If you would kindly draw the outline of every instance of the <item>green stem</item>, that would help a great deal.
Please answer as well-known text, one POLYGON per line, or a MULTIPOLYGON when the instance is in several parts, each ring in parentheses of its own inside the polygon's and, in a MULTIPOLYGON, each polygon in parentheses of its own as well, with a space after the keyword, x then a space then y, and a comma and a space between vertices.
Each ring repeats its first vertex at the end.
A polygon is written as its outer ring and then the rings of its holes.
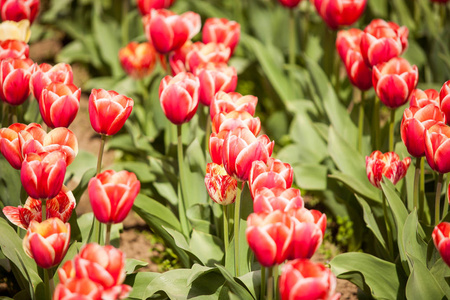
POLYGON ((393 240, 392 233, 389 221, 387 207, 387 202, 386 197, 383 193, 382 200, 382 202, 384 218, 386 229, 388 244, 388 250, 390 254, 391 258, 393 258, 393 240))
POLYGON ((262 266, 261 267, 261 283, 260 298, 263 299, 263 295, 266 295, 266 267, 262 266))
MULTIPOLYGON (((358 129, 358 149, 361 154, 362 152, 362 142, 364 127, 364 102, 365 92, 363 91, 361 91, 360 103, 359 110, 358 129)), ((354 89, 354 93, 356 91, 355 87, 354 89)))
POLYGON ((224 205, 222 206, 223 212, 223 230, 224 248, 224 261, 226 261, 227 249, 228 251, 229 243, 229 234, 228 215, 228 205, 224 205))
POLYGON ((294 11, 293 9, 289 9, 289 65, 290 73, 289 71, 291 85, 292 84, 294 84, 295 73, 294 69, 296 57, 296 43, 295 16, 294 11))
POLYGON ((141 89, 142 100, 141 105, 143 105, 145 107, 146 100, 148 99, 148 90, 146 84, 145 86, 145 81, 144 79, 140 79, 139 81, 140 91, 141 89))
POLYGON ((380 101, 378 97, 376 96, 375 95, 374 103, 374 107, 372 124, 375 129, 375 142, 373 143, 374 145, 375 150, 380 150, 380 101))
POLYGON ((439 173, 438 180, 436 187, 435 204, 435 225, 437 225, 439 223, 440 219, 440 199, 442 187, 443 179, 443 174, 441 173, 439 173))
POLYGON ((46 220, 46 199, 40 199, 41 201, 41 208, 42 218, 41 222, 42 222, 46 220))
POLYGON ((53 277, 53 273, 51 268, 47 268, 49 269, 45 269, 48 277, 48 284, 49 286, 50 300, 52 297, 55 289, 53 277))
POLYGON ((208 158, 210 157, 209 152, 209 140, 211 133, 211 119, 208 113, 209 111, 208 109, 207 113, 206 118, 205 139, 205 146, 204 144, 205 150, 205 159, 206 157, 208 161, 210 161, 208 158))
POLYGON ((128 39, 128 36, 129 24, 127 16, 128 16, 129 6, 129 2, 128 0, 124 0, 123 2, 122 0, 122 12, 121 16, 122 30, 121 35, 122 33, 122 45, 127 45, 129 37, 128 39))
POLYGON ((273 272, 274 292, 274 299, 278 299, 278 287, 279 269, 279 265, 277 265, 273 266, 274 271, 273 272))
POLYGON ((419 219, 423 220, 424 209, 425 201, 425 177, 424 162, 425 158, 423 157, 421 157, 420 164, 420 176, 419 195, 419 204, 418 213, 419 219))
POLYGON ((267 300, 271 300, 273 299, 274 289, 274 285, 273 268, 274 268, 273 266, 268 268, 267 285, 267 293, 266 298, 267 300))
POLYGON ((106 226, 105 244, 106 245, 110 245, 110 241, 111 229, 112 224, 110 223, 109 222, 106 226))
POLYGON ((184 157, 183 153, 182 132, 182 125, 177 125, 177 154, 179 170, 180 186, 181 192, 180 199, 178 207, 182 230, 184 235, 187 237, 189 233, 189 225, 187 221, 185 200, 187 200, 186 189, 187 188, 184 184, 184 157))
POLYGON ((390 117, 389 132, 389 150, 390 152, 394 151, 394 140, 395 122, 395 109, 391 109, 390 117))
POLYGON ((240 276, 239 263, 239 243, 240 239, 239 234, 240 230, 239 226, 240 220, 240 211, 241 195, 245 182, 244 182, 240 185, 238 181, 237 187, 237 191, 235 203, 234 225, 234 246, 235 254, 234 252, 235 264, 235 275, 236 277, 240 276))
POLYGON ((449 208, 449 204, 447 192, 448 192, 448 188, 450 181, 450 173, 447 173, 445 186, 444 187, 445 191, 444 196, 444 202, 443 215, 441 215, 445 218, 448 212, 449 208))
POLYGON ((106 139, 106 135, 104 134, 102 134, 101 137, 101 143, 98 155, 97 165, 96 174, 97 175, 99 174, 101 170, 102 160, 103 155, 104 151, 105 143, 106 139))
POLYGON ((420 171, 421 157, 417 157, 416 159, 415 168, 414 185, 413 204, 413 209, 419 210, 418 206, 418 202, 420 190, 419 184, 420 176, 420 171))

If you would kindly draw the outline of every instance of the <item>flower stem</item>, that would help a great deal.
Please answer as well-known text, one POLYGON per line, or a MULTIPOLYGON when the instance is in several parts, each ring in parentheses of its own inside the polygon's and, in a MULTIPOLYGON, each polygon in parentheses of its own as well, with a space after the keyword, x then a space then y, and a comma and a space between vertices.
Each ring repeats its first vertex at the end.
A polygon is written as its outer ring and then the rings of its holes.
POLYGON ((112 224, 110 223, 109 222, 106 226, 106 232, 105 241, 105 245, 110 245, 110 241, 111 229, 112 224))
POLYGON ((96 174, 97 175, 99 174, 101 170, 102 160, 103 155, 104 151, 105 143, 106 139, 106 135, 104 134, 102 134, 101 137, 101 143, 98 155, 97 165, 96 174))
POLYGON ((208 159, 209 155, 209 138, 211 134, 211 119, 207 110, 206 119, 205 137, 205 157, 207 161, 211 161, 208 159))
POLYGON ((46 200, 44 199, 40 199, 41 201, 41 208, 42 218, 41 222, 45 221, 46 219, 46 200))
POLYGON ((228 216, 228 205, 224 205, 222 206, 223 212, 223 230, 224 248, 224 261, 226 261, 226 256, 229 244, 229 235, 228 216))
POLYGON ((389 222, 387 207, 387 202, 386 197, 383 193, 382 200, 383 212, 385 223, 387 236, 388 244, 388 250, 391 257, 392 259, 393 257, 393 240, 391 228, 389 222))
POLYGON ((267 285, 267 293, 266 298, 267 300, 271 300, 273 299, 274 289, 274 285, 273 268, 274 268, 273 266, 268 268, 267 285))
POLYGON ((439 225, 438 224, 440 220, 440 199, 442 187, 443 179, 443 174, 441 173, 439 173, 438 180, 436 187, 435 204, 435 225, 439 225))
POLYGON ((142 104, 144 108, 146 107, 145 103, 148 98, 148 90, 146 84, 145 86, 145 81, 144 79, 140 79, 139 82, 140 89, 141 91, 142 99, 141 106, 142 104))
POLYGON ((244 182, 240 185, 238 181, 237 187, 237 191, 235 204, 234 225, 234 242, 235 258, 235 273, 236 277, 240 276, 239 267, 239 243, 240 239, 239 234, 240 230, 239 226, 240 220, 240 211, 241 195, 245 182, 244 182))
POLYGON ((179 215, 183 234, 187 237, 189 233, 189 226, 187 220, 186 211, 186 207, 185 202, 187 198, 186 193, 186 187, 183 183, 184 173, 184 160, 182 138, 182 125, 177 125, 177 154, 179 170, 180 187, 181 191, 180 199, 178 207, 179 215))
POLYGON ((450 173, 447 173, 446 180, 444 188, 445 191, 444 196, 444 204, 443 213, 442 217, 445 218, 447 214, 449 209, 448 192, 448 187, 450 183, 450 173))
POLYGON ((44 287, 46 299, 51 300, 53 295, 54 289, 53 273, 50 268, 47 269, 43 269, 44 275, 44 287))
POLYGON ((416 159, 415 168, 414 185, 413 204, 413 209, 416 209, 418 212, 418 202, 420 190, 419 184, 420 176, 420 171, 421 157, 417 157, 416 159))
POLYGON ((279 265, 277 265, 273 266, 274 271, 273 272, 274 292, 274 299, 278 299, 278 287, 279 269, 279 265))
POLYGON ((394 151, 394 139, 395 121, 395 109, 391 109, 390 119, 389 132, 389 150, 390 152, 394 151))
POLYGON ((373 144, 374 145, 374 149, 379 150, 380 150, 380 101, 378 97, 376 96, 375 95, 374 104, 373 117, 372 124, 375 129, 375 140, 373 144))
POLYGON ((289 63, 290 73, 289 71, 290 79, 290 83, 293 84, 294 82, 294 78, 295 74, 294 70, 296 54, 296 42, 295 21, 295 16, 294 11, 293 9, 289 9, 289 63))
POLYGON ((262 296, 266 294, 266 267, 262 266, 261 267, 261 284, 260 297, 261 299, 264 297, 262 296))
MULTIPOLYGON (((360 102, 359 110, 358 129, 358 149, 361 154, 362 152, 362 142, 364 127, 364 104, 365 92, 363 91, 361 91, 360 102)), ((356 91, 356 89, 353 90, 356 91)))
POLYGON ((424 207, 425 203, 425 178, 424 161, 424 157, 421 157, 420 164, 420 175, 419 194, 419 205, 418 212, 419 220, 421 219, 423 220, 424 207))

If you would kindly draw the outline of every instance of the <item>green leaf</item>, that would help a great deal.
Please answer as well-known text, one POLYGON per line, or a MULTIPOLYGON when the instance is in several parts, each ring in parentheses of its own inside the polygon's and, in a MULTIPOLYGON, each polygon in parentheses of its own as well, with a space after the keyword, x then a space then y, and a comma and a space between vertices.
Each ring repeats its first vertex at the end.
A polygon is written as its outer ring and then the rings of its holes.
POLYGON ((207 233, 193 229, 191 239, 189 243, 190 248, 195 255, 200 258, 204 265, 209 266, 213 266, 218 263, 222 262, 224 255, 223 248, 223 244, 222 240, 217 237, 207 233))
POLYGON ((0 177, 0 199, 4 206, 16 206, 21 205, 20 195, 21 187, 20 175, 20 171, 17 170, 11 167, 4 157, 0 155, 0 170, 1 168, 0 177))
POLYGON ((67 167, 66 172, 66 179, 70 178, 78 182, 82 179, 84 174, 90 169, 97 164, 97 156, 89 152, 84 150, 80 150, 72 164, 67 167))
POLYGON ((211 218, 212 213, 211 208, 208 204, 197 204, 190 207, 186 212, 187 217, 193 228, 197 230, 197 231, 201 231, 206 233, 213 234, 216 230, 215 226, 213 226, 211 218))
POLYGON ((450 298, 450 287, 447 281, 448 278, 450 278, 450 269, 447 265, 442 259, 443 258, 439 258, 430 270, 430 272, 434 277, 439 284, 442 289, 445 293, 447 298, 450 298))
POLYGON ((133 288, 131 292, 128 297, 131 299, 147 299, 144 296, 146 292, 147 287, 151 281, 160 276, 160 273, 150 272, 137 272, 139 273, 135 273, 127 275, 125 280, 124 283, 125 284, 132 286, 133 288))
POLYGON ((296 164, 292 166, 294 171, 294 178, 296 183, 300 188, 308 190, 325 190, 327 186, 327 169, 325 166, 317 164, 296 164))
POLYGON ((200 144, 198 139, 196 137, 188 147, 186 150, 186 158, 188 162, 191 171, 201 173, 203 177, 205 176, 206 172, 206 161, 204 155, 204 150, 200 144))
POLYGON ((143 267, 147 266, 148 264, 148 262, 143 261, 131 258, 126 258, 125 265, 125 270, 126 274, 129 274, 134 272, 143 267))
POLYGON ((415 257, 408 254, 409 263, 412 267, 411 274, 407 281, 406 288, 406 295, 407 299, 442 299, 445 295, 439 284, 431 273, 427 268, 420 260, 415 257))
POLYGON ((338 278, 349 280, 370 295, 376 299, 404 299, 404 291, 405 281, 395 264, 385 261, 371 255, 363 253, 351 252, 353 253, 346 253, 336 256, 330 263, 332 271, 338 278))
MULTIPOLYGON (((422 264, 426 265, 427 249, 427 243, 423 240, 424 235, 423 230, 420 226, 418 220, 417 211, 414 209, 408 216, 405 222, 403 229, 403 238, 402 243, 407 255, 416 258, 420 260, 422 264)), ((408 259, 409 266, 412 270, 412 261, 408 259)))
POLYGON ((142 162, 138 161, 124 161, 126 162, 122 162, 114 163, 111 167, 111 169, 118 171, 122 170, 126 170, 132 172, 137 176, 138 180, 142 183, 148 183, 153 181, 156 180, 156 176, 151 172, 149 167, 147 163, 142 162))
POLYGON ((96 175, 96 168, 90 168, 84 173, 78 185, 77 186, 72 192, 77 203, 78 204, 80 200, 82 195, 87 188, 90 180, 92 178, 96 175))
POLYGON ((261 272, 259 269, 258 271, 254 271, 246 273, 246 274, 235 279, 238 283, 246 287, 249 292, 251 293, 255 300, 256 299, 260 299, 261 283, 261 272))
POLYGON ((235 280, 235 279, 229 272, 226 268, 220 265, 216 265, 216 266, 219 270, 225 279, 226 281, 227 286, 229 287, 231 291, 239 297, 239 299, 255 299, 251 293, 243 286, 235 280))
POLYGON ((364 221, 366 222, 367 226, 374 234, 377 239, 380 243, 384 250, 387 251, 387 246, 382 234, 378 226, 378 224, 372 211, 369 205, 363 198, 356 194, 355 195, 355 196, 358 201, 363 209, 364 215, 364 221))
POLYGON ((363 180, 368 179, 365 177, 362 180, 353 176, 354 175, 337 172, 335 172, 331 175, 329 177, 340 181, 349 187, 352 191, 357 193, 366 198, 374 201, 380 203, 381 201, 379 196, 380 194, 378 190, 370 188, 367 184, 363 183, 363 180))

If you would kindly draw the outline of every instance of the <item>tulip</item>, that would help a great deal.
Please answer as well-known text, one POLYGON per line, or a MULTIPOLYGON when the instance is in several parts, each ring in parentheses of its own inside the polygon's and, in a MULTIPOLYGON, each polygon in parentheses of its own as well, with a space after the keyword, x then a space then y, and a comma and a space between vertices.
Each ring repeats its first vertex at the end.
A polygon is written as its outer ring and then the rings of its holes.
POLYGON ((445 116, 446 123, 449 124, 450 120, 450 80, 446 82, 445 82, 442 87, 439 93, 439 105, 442 112, 445 116))
POLYGON ((36 199, 47 200, 56 197, 61 191, 66 170, 65 154, 59 151, 38 154, 32 153, 28 154, 22 164, 21 173, 21 181, 24 188, 28 195, 36 199))
MULTIPOLYGON (((230 49, 223 44, 219 44, 213 43, 204 44, 200 42, 196 42, 191 46, 190 50, 187 54, 185 60, 186 65, 189 71, 196 75, 196 70, 201 67, 204 68, 209 64, 213 66, 221 64, 225 68, 231 54, 230 49)), ((209 67, 212 69, 214 67, 209 67)))
POLYGON ((370 67, 380 64, 400 55, 405 51, 408 45, 408 40, 407 40, 409 32, 407 28, 403 26, 401 27, 393 22, 389 22, 379 19, 375 19, 367 26, 361 36, 361 43, 360 41, 361 52, 365 62, 370 67))
POLYGON ((27 233, 23 240, 23 247, 28 256, 29 256, 35 260, 37 265, 45 269, 47 269, 59 264, 64 257, 69 247, 70 235, 70 224, 64 223, 59 218, 52 218, 39 223, 34 220, 31 221, 27 231, 27 233))
POLYGON ((363 31, 359 29, 355 28, 352 28, 348 30, 341 30, 337 33, 336 44, 336 48, 343 62, 345 62, 347 56, 347 52, 349 49, 358 50, 358 52, 360 48, 360 44, 361 36, 363 31))
POLYGON ((69 64, 59 63, 52 67, 52 66, 46 63, 42 63, 37 69, 31 76, 30 81, 30 88, 33 95, 39 102, 41 95, 43 89, 53 82, 58 82, 66 84, 73 84, 73 74, 71 66, 69 64))
POLYGON ((394 109, 401 106, 407 102, 410 95, 417 85, 418 79, 418 71, 417 66, 411 66, 408 61, 402 58, 393 58, 385 63, 381 63, 373 68, 373 85, 376 93, 383 104, 392 109, 394 109))
POLYGON ((410 155, 417 157, 425 156, 425 131, 438 122, 444 122, 444 117, 441 112, 438 105, 438 93, 434 90, 428 90, 424 91, 417 89, 412 94, 409 108, 405 109, 401 125, 401 137, 410 155))
POLYGON ((164 54, 178 49, 199 32, 201 27, 201 22, 200 15, 192 12, 188 12, 178 15, 168 10, 162 9, 155 10, 153 8, 148 15, 144 19, 144 25, 147 38, 154 46, 157 52, 164 54))
POLYGON ((213 163, 208 163, 206 168, 205 185, 207 189, 209 195, 213 201, 217 203, 222 205, 226 205, 234 203, 236 198, 237 186, 237 181, 233 178, 228 175, 223 166, 213 163))
POLYGON ((316 263, 306 259, 297 259, 288 262, 283 266, 279 282, 279 288, 282 300, 298 299, 319 300, 337 300, 340 298, 340 294, 335 294, 336 282, 336 278, 330 270, 320 263, 316 263))
POLYGON ((344 62, 349 80, 354 86, 363 91, 370 89, 372 86, 372 70, 365 64, 361 52, 351 49, 347 50, 347 56, 344 62))
POLYGON ((291 244, 294 232, 293 222, 289 216, 280 210, 277 210, 270 213, 253 213, 248 216, 247 223, 246 235, 249 246, 252 250, 260 264, 265 267, 270 267, 284 262, 287 258, 290 252, 291 244))
POLYGON ((258 117, 255 118, 251 115, 245 111, 232 111, 226 114, 222 113, 217 114, 214 118, 212 122, 212 132, 215 133, 224 132, 228 132, 236 128, 241 127, 245 127, 249 129, 255 136, 258 135, 261 129, 261 123, 258 117))
POLYGON ((321 244, 325 233, 327 220, 326 215, 316 210, 309 210, 305 208, 290 209, 286 214, 290 215, 294 224, 294 231, 291 251, 288 256, 288 259, 307 258, 311 258, 321 244))
POLYGON ((335 30, 342 26, 351 25, 357 21, 362 14, 365 8, 367 0, 352 0, 348 1, 340 0, 314 0, 314 4, 318 13, 331 29, 335 30))
POLYGON ((274 142, 271 142, 267 135, 263 135, 256 137, 247 127, 239 127, 229 132, 224 141, 223 144, 222 158, 225 169, 229 175, 240 181, 247 181, 249 177, 251 166, 254 161, 260 160, 266 162, 272 153, 274 142))
POLYGON ((22 41, 27 43, 29 41, 31 33, 30 30, 30 22, 27 20, 22 20, 18 22, 12 21, 5 21, 0 24, 0 41, 9 40, 15 40, 22 41))
POLYGON ((186 57, 189 52, 194 48, 199 46, 199 44, 195 43, 190 42, 192 41, 187 41, 182 47, 170 53, 169 58, 169 62, 170 66, 173 76, 174 76, 182 72, 187 72, 189 71, 187 67, 186 66, 186 57))
MULTIPOLYGON (((42 222, 42 207, 41 200, 35 199, 31 197, 28 197, 23 207, 21 206, 17 207, 7 206, 3 208, 3 212, 10 222, 19 227, 27 230, 32 219, 38 222, 42 222)), ((68 190, 64 185, 56 197, 46 201, 46 215, 47 219, 52 218, 58 218, 64 223, 68 222, 73 210, 76 206, 76 202, 72 192, 68 190)))
POLYGON ((106 170, 90 180, 88 187, 89 196, 94 215, 100 222, 109 224, 122 222, 128 214, 140 189, 140 183, 137 179, 135 174, 130 172, 124 171, 117 172, 110 170, 106 170))
POLYGON ((69 300, 73 299, 82 300, 102 300, 103 287, 95 283, 87 278, 71 278, 64 284, 58 284, 53 295, 53 300, 69 300))
POLYGON ((0 62, 0 98, 9 104, 14 106, 21 105, 28 97, 30 93, 29 84, 31 75, 34 71, 34 65, 30 59, 5 59, 0 62))
POLYGON ((92 89, 89 99, 89 111, 90 121, 93 128, 97 133, 110 136, 116 134, 123 126, 131 113, 134 103, 134 101, 130 98, 113 91, 107 91, 103 89, 92 89))
POLYGON ((226 114, 233 111, 245 111, 254 116, 255 110, 258 100, 256 96, 249 95, 243 96, 239 93, 233 92, 226 93, 220 90, 211 100, 210 107, 210 116, 212 121, 217 113, 222 113, 226 114))
POLYGON ((292 188, 285 189, 285 188, 276 187, 272 188, 262 187, 257 189, 253 200, 253 209, 255 213, 268 213, 272 212, 276 210, 280 210, 286 212, 293 209, 304 208, 304 202, 301 196, 300 190, 292 188))
POLYGON ((36 17, 39 11, 40 5, 40 0, 2 0, 0 3, 0 7, 2 20, 16 21, 17 22, 23 20, 29 20, 30 24, 32 24, 36 17))
POLYGON ((434 229, 432 235, 433 241, 435 246, 439 252, 444 262, 449 266, 450 266, 450 223, 446 222, 440 222, 434 229))
POLYGON ((278 0, 279 3, 284 6, 288 8, 292 8, 291 9, 297 6, 301 1, 302 0, 278 0))
POLYGON ((39 107, 41 115, 45 123, 51 128, 60 127, 67 127, 72 123, 76 116, 79 108, 80 103, 81 89, 72 84, 67 84, 56 82, 57 83, 52 83, 42 90, 41 97, 39 103, 39 107))
POLYGON ((430 167, 437 172, 444 174, 450 172, 450 149, 448 141, 450 137, 450 127, 441 122, 439 122, 429 128, 425 133, 425 153, 427 161, 430 167))
POLYGON ((7 58, 18 59, 25 59, 29 57, 29 47, 25 42, 17 40, 3 40, 5 41, 0 41, 0 60, 7 59, 7 58))
POLYGON ((400 161, 398 154, 394 152, 387 152, 384 154, 378 150, 372 152, 370 156, 366 156, 366 169, 368 178, 371 184, 377 188, 381 188, 381 181, 383 180, 383 176, 387 177, 394 185, 405 176, 408 168, 411 162, 411 158, 407 157, 400 161))
POLYGON ((150 13, 152 9, 161 9, 170 7, 176 1, 174 0, 138 0, 137 3, 140 12, 143 16, 148 14, 150 13))
POLYGON ((285 189, 287 189, 291 187, 293 180, 293 169, 288 163, 284 163, 277 159, 272 158, 268 158, 267 163, 260 161, 254 161, 251 168, 249 178, 249 188, 251 192, 252 198, 254 198, 256 190, 264 187, 269 189, 279 187, 285 189))
POLYGON ((183 72, 176 75, 175 77, 169 76, 164 77, 160 84, 159 91, 160 103, 163 111, 167 118, 174 124, 179 125, 190 121, 195 114, 198 106, 199 90, 199 80, 192 74, 183 72))
POLYGON ((196 74, 199 80, 200 85, 199 94, 199 99, 202 104, 209 106, 216 93, 220 91, 228 92, 232 92, 236 89, 237 81, 237 73, 234 67, 227 67, 224 63, 215 65, 210 63, 203 67, 198 69, 196 74))
POLYGON ((135 42, 131 42, 125 47, 119 50, 119 59, 124 70, 132 77, 136 79, 140 79, 145 77, 149 75, 153 71, 156 61, 156 52, 152 45, 148 42, 140 43, 135 42))
POLYGON ((240 24, 234 21, 229 20, 224 18, 208 18, 205 22, 202 31, 202 40, 204 44, 212 43, 223 44, 231 50, 231 54, 233 53, 239 41, 240 37, 240 24))

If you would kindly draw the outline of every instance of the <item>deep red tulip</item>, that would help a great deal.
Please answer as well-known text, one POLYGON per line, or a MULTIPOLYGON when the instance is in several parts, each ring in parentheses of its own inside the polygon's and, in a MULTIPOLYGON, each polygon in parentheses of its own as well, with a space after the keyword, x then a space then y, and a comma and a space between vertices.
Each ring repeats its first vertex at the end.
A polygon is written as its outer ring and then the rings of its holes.
POLYGON ((93 128, 98 134, 112 135, 116 134, 123 126, 131 113, 134 103, 134 101, 130 98, 113 91, 107 91, 103 89, 92 89, 89 99, 89 111, 90 121, 93 128))
POLYGON ((330 270, 320 263, 316 263, 306 259, 297 259, 288 262, 283 266, 279 282, 279 288, 282 300, 302 299, 315 300, 337 300, 341 297, 339 293, 335 294, 336 282, 336 278, 330 270))
POLYGON ((23 248, 28 255, 35 260, 37 265, 43 268, 47 269, 59 264, 66 254, 69 246, 70 236, 70 224, 62 222, 59 218, 51 218, 39 223, 34 220, 31 221, 27 231, 27 233, 23 240, 23 248))
POLYGON ((248 216, 247 221, 246 237, 250 248, 261 265, 265 267, 270 267, 284 262, 287 258, 291 250, 291 244, 294 232, 293 220, 285 213, 280 210, 276 210, 270 213, 253 213, 248 216))
POLYGON ((102 296, 103 288, 101 285, 95 283, 87 278, 70 278, 65 284, 59 283, 56 288, 54 292, 52 300, 69 300, 73 299, 80 300, 102 300, 102 296))
POLYGON ((338 31, 336 41, 336 48, 340 56, 342 61, 345 62, 347 56, 347 52, 349 49, 358 50, 359 52, 360 46, 361 35, 363 31, 359 29, 355 28, 352 28, 348 30, 342 30, 338 31))
POLYGON ((164 77, 160 84, 159 91, 160 103, 163 111, 167 118, 174 124, 179 125, 190 121, 195 114, 198 106, 199 96, 199 81, 193 74, 182 72, 175 76, 176 77, 168 76, 164 77))
POLYGON ((425 153, 428 163, 431 168, 437 172, 444 174, 450 172, 450 143, 448 142, 450 137, 450 127, 441 122, 439 122, 429 128, 425 133, 425 153))
POLYGON ((196 74, 199 80, 200 85, 199 94, 199 99, 202 104, 209 106, 216 93, 220 91, 227 92, 232 92, 236 89, 237 83, 237 73, 234 67, 227 66, 225 63, 215 64, 210 63, 200 68, 197 68, 196 74))
POLYGON ((29 46, 25 42, 17 40, 3 40, 5 41, 0 41, 0 60, 7 59, 7 58, 18 59, 25 59, 29 57, 29 46))
POLYGON ((438 93, 434 90, 428 90, 424 91, 417 89, 412 94, 409 108, 405 109, 401 125, 401 137, 410 155, 417 157, 425 156, 425 131, 438 122, 444 122, 444 117, 438 106, 438 93))
POLYGON ((185 61, 187 69, 195 75, 198 68, 205 68, 207 64, 211 64, 213 66, 217 64, 221 64, 225 66, 229 59, 231 54, 230 49, 223 44, 219 44, 213 43, 204 44, 200 42, 195 42, 191 47, 190 51, 187 53, 185 61))
POLYGON ((226 114, 222 113, 217 114, 214 118, 212 122, 212 133, 218 133, 223 131, 227 131, 227 132, 239 127, 247 127, 255 136, 258 135, 261 129, 261 123, 258 117, 254 117, 245 111, 232 111, 226 114))
MULTIPOLYGON (((28 197, 23 207, 21 206, 17 207, 7 206, 3 208, 3 212, 10 222, 19 227, 26 229, 28 228, 31 221, 34 220, 38 222, 42 222, 42 208, 41 201, 30 197, 28 197)), ((46 218, 60 218, 64 223, 68 221, 76 204, 75 199, 71 191, 69 191, 64 185, 59 193, 56 197, 46 201, 46 218)))
POLYGON ((357 50, 349 49, 347 52, 347 56, 344 62, 349 80, 354 86, 363 91, 370 89, 372 86, 372 70, 365 64, 361 53, 357 50))
POLYGON ((42 90, 52 82, 60 82, 66 84, 73 84, 73 74, 71 66, 68 64, 60 63, 53 66, 46 63, 42 63, 31 76, 30 81, 30 88, 32 93, 35 98, 39 101, 41 96, 42 90))
POLYGON ((432 235, 433 241, 435 246, 439 252, 444 262, 449 266, 450 266, 450 223, 446 222, 442 222, 436 226, 433 231, 432 235))
POLYGON ((186 57, 189 52, 194 48, 200 46, 196 43, 192 43, 191 41, 187 41, 182 47, 170 53, 169 58, 169 62, 170 66, 173 76, 174 76, 182 72, 187 72, 189 71, 186 65, 186 57))
POLYGON ((373 68, 373 85, 376 93, 383 104, 390 108, 396 108, 401 106, 407 102, 412 92, 415 88, 418 82, 418 71, 417 66, 411 66, 408 61, 402 58, 395 57, 385 63, 381 63, 373 68))
POLYGON ((301 196, 301 192, 297 189, 291 188, 286 189, 278 187, 270 188, 263 187, 256 190, 256 192, 253 201, 253 209, 255 213, 263 213, 261 212, 269 213, 275 210, 280 210, 286 212, 293 209, 304 208, 304 202, 301 196))
POLYGON ((80 104, 81 89, 72 84, 67 84, 56 82, 52 83, 42 90, 39 106, 40 112, 44 122, 51 128, 62 127, 68 127, 74 120, 78 112, 80 104))
POLYGON ((272 153, 274 142, 271 142, 267 135, 263 135, 256 137, 247 127, 240 127, 235 129, 234 129, 228 133, 223 143, 222 156, 223 165, 229 175, 240 181, 247 181, 249 177, 251 167, 253 162, 259 160, 266 162, 272 153))
POLYGON ((119 59, 123 68, 127 73, 127 74, 136 79, 140 79, 150 75, 154 68, 157 59, 155 50, 151 43, 147 42, 139 43, 135 42, 131 42, 125 47, 119 50, 119 59))
POLYGON ((159 9, 168 8, 176 1, 174 0, 137 0, 137 4, 140 12, 142 16, 149 14, 152 9, 159 9))
POLYGON ((188 12, 178 15, 168 10, 162 9, 155 10, 153 8, 148 15, 143 18, 147 38, 159 53, 164 54, 178 49, 199 32, 201 27, 201 20, 198 14, 192 12, 188 12))
POLYGON ((279 3, 284 6, 289 8, 293 8, 297 6, 301 1, 302 0, 278 0, 279 3))
POLYGON ((318 13, 329 27, 334 30, 338 29, 340 26, 344 26, 351 25, 357 21, 364 11, 367 1, 368 0, 314 0, 314 4, 318 13))
POLYGON ((380 64, 400 55, 405 51, 408 45, 408 38, 409 30, 404 26, 401 27, 393 22, 389 22, 379 19, 375 19, 367 26, 361 36, 360 48, 365 62, 370 67, 380 64))
POLYGON ((0 4, 1 16, 3 21, 9 20, 17 22, 25 19, 30 21, 30 25, 34 21, 36 17, 39 12, 40 6, 40 0, 1 0, 0 4))
POLYGON ((140 190, 140 183, 137 179, 135 174, 130 172, 124 171, 117 172, 110 170, 106 170, 90 180, 88 188, 89 196, 93 212, 95 216, 100 222, 109 224, 122 222, 128 214, 131 209, 135 199, 140 190))
POLYGON ((321 244, 325 233, 327 220, 326 215, 316 210, 309 210, 305 208, 299 208, 297 209, 293 209, 287 212, 292 218, 294 225, 294 233, 293 235, 291 251, 288 256, 288 259, 307 258, 311 258, 321 244))
POLYGON ((293 169, 288 163, 284 163, 277 159, 272 158, 268 158, 267 162, 257 161, 253 162, 250 173, 249 178, 249 188, 253 199, 256 191, 261 188, 273 188, 278 187, 286 189, 290 188, 292 184, 293 180, 293 169))
POLYGON ((446 123, 449 124, 450 122, 450 79, 449 81, 445 82, 442 87, 439 93, 439 102, 440 108, 442 112, 445 116, 446 123))
POLYGON ((5 59, 0 62, 0 98, 7 103, 14 106, 20 105, 26 101, 30 93, 29 84, 31 75, 34 71, 35 66, 30 59, 5 59))
POLYGON ((66 169, 65 154, 58 151, 50 152, 51 153, 44 152, 40 154, 31 153, 27 154, 22 164, 21 173, 21 181, 25 190, 30 197, 37 199, 50 199, 56 197, 62 189, 66 169))
POLYGON ((205 22, 202 31, 202 39, 204 44, 213 43, 223 44, 231 50, 231 54, 233 53, 239 41, 240 37, 240 24, 234 21, 229 20, 224 18, 208 18, 205 22))
POLYGON ((213 163, 208 163, 206 168, 205 185, 207 189, 209 195, 213 201, 219 204, 223 205, 227 205, 235 202, 237 189, 237 182, 235 179, 228 175, 223 166, 213 163))
POLYGON ((245 111, 254 116, 255 110, 258 100, 256 96, 249 95, 243 96, 240 93, 234 92, 227 93, 222 91, 218 91, 212 99, 210 105, 210 112, 211 120, 213 120, 216 114, 221 113, 226 114, 233 111, 245 111))
POLYGON ((394 185, 405 176, 408 168, 411 162, 411 158, 407 157, 400 161, 399 155, 394 152, 387 152, 384 154, 378 150, 372 152, 370 156, 366 156, 366 170, 368 178, 371 184, 377 188, 381 188, 381 181, 383 180, 383 176, 387 177, 394 185))

